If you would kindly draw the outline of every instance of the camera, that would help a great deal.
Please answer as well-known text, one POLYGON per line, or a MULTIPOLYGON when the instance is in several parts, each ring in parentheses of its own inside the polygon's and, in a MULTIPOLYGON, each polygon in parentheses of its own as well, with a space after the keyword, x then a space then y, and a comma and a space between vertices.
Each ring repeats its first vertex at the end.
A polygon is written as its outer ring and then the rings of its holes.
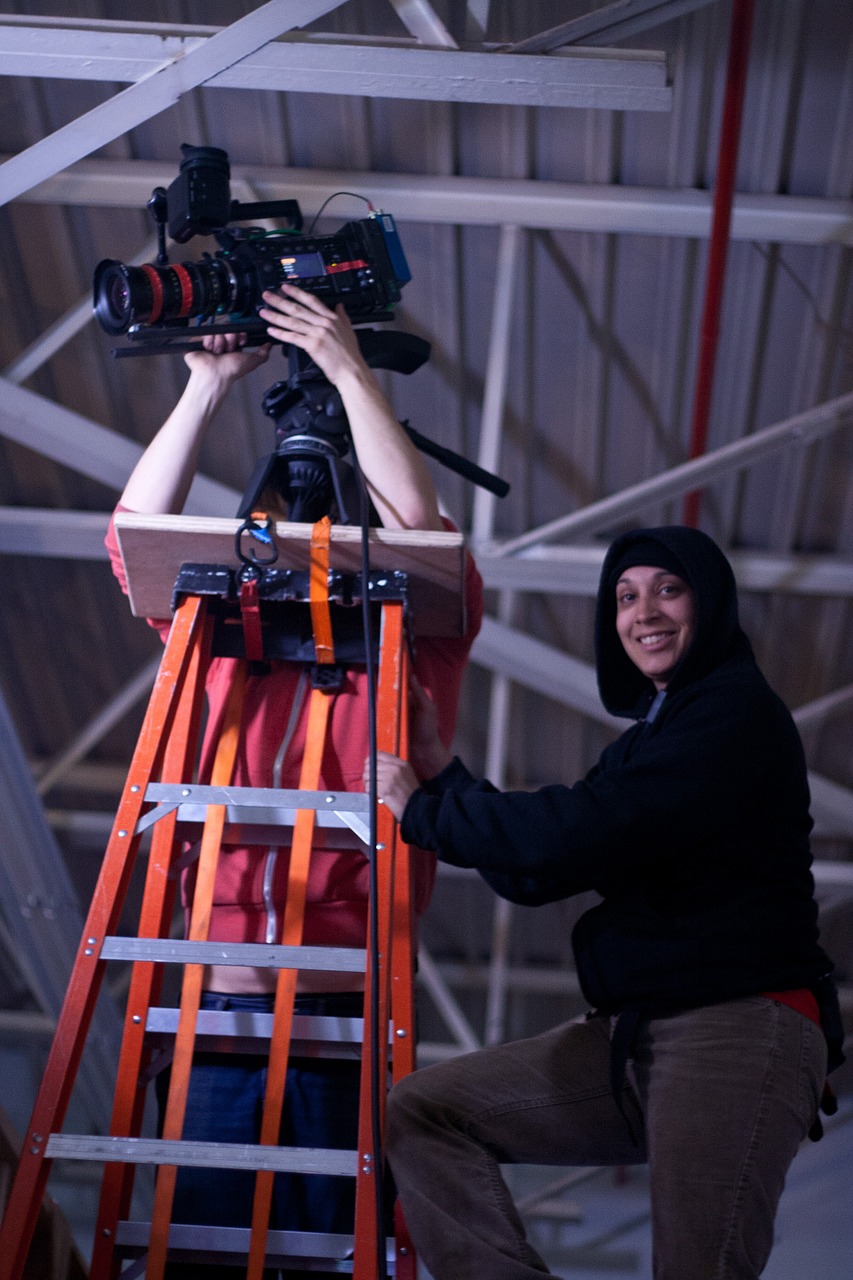
POLYGON ((241 331, 265 336, 265 327, 257 315, 263 292, 290 282, 315 295, 333 309, 340 302, 353 323, 361 324, 393 319, 393 307, 411 276, 392 215, 374 211, 366 218, 348 222, 332 235, 303 235, 301 213, 295 200, 244 204, 230 198, 230 167, 227 153, 219 148, 183 145, 179 175, 167 190, 156 188, 148 205, 158 226, 159 250, 157 264, 136 266, 109 259, 99 262, 94 275, 94 314, 105 332, 141 340, 186 336, 190 324, 215 326, 214 331, 241 331), (214 235, 220 248, 200 260, 169 264, 165 249, 166 224, 171 238, 181 245, 197 235, 214 235), (287 229, 269 232, 258 226, 230 226, 255 218, 286 219, 287 229))
MULTIPOLYGON (((94 315, 107 334, 128 336, 129 344, 113 349, 113 356, 145 356, 197 349, 207 334, 243 332, 246 347, 268 343, 267 325, 258 316, 263 292, 292 282, 334 308, 340 302, 353 324, 364 325, 393 319, 393 307, 411 276, 393 216, 372 210, 369 217, 345 223, 335 235, 305 235, 297 200, 243 203, 231 199, 229 157, 223 149, 183 144, 179 173, 168 189, 155 188, 148 204, 158 230, 157 263, 136 266, 109 259, 99 262, 94 275, 94 315), (166 228, 174 242, 184 244, 195 236, 215 236, 219 249, 199 260, 170 264, 166 250, 166 228), (269 232, 258 226, 232 226, 253 219, 284 220, 288 229, 269 232)), ((290 520, 313 521, 333 510, 340 524, 351 520, 357 501, 348 455, 351 444, 342 398, 310 358, 293 344, 283 344, 290 375, 267 390, 262 408, 275 424, 275 450, 258 461, 238 511, 240 519, 250 513, 267 487, 275 488, 286 500, 290 520)), ((356 336, 366 365, 410 375, 428 359, 431 344, 413 334, 359 327, 356 336)), ((418 449, 501 497, 509 490, 508 483, 400 423, 418 449)))

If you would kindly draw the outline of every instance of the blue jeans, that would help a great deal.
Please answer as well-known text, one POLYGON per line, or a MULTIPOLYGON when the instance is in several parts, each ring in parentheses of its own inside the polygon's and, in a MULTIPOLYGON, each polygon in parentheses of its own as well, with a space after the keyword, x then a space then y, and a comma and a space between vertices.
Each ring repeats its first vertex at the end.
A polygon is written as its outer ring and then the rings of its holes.
POLYGON ((793 1009, 760 996, 640 1021, 618 1107, 610 1083, 610 1019, 599 1016, 561 1026, 539 1037, 490 1048, 415 1072, 393 1088, 389 1099, 388 1154, 414 1244, 435 1280, 539 1280, 550 1272, 530 1245, 499 1169, 499 1163, 590 1166, 649 1163, 655 1280, 751 1280, 760 1275, 772 1247, 774 1218, 788 1168, 817 1111, 826 1069, 826 1048, 821 1028, 793 1009))
MULTIPOLYGON (((267 1073, 267 1058, 255 1055, 198 1052, 193 1059, 183 1139, 249 1144, 258 1142, 267 1073)), ((357 1149, 360 1063, 354 1060, 293 1058, 288 1067, 280 1139, 281 1146, 357 1149)), ((270 1228, 274 1229, 340 1233, 353 1233, 355 1178, 281 1173, 275 1176, 270 1228)), ((255 1174, 237 1169, 179 1168, 172 1217, 175 1222, 247 1227, 251 1224, 255 1174)), ((363 1000, 359 993, 296 997, 296 1013, 361 1017, 363 1000)), ((207 992, 202 996, 202 1009, 272 1011, 273 996, 225 995, 207 992)), ((238 1272, 232 1267, 183 1265, 166 1271, 171 1276, 212 1278, 220 1275, 232 1280, 238 1272)), ((302 1273, 286 1271, 290 1280, 302 1273)), ((163 1104, 165 1087, 157 1089, 163 1104)))

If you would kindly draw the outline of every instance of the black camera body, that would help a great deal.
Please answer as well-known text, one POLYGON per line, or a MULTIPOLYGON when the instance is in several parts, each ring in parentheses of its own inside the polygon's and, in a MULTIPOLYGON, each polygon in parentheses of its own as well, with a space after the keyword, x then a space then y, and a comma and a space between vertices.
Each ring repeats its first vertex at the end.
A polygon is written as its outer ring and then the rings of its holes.
POLYGON ((347 223, 331 236, 302 235, 302 217, 296 200, 245 204, 230 199, 230 168, 226 151, 211 147, 184 146, 180 173, 168 190, 156 189, 149 203, 160 233, 159 263, 135 266, 108 259, 99 263, 94 274, 94 313, 101 326, 111 335, 128 334, 132 340, 187 335, 190 324, 265 335, 265 327, 257 315, 263 292, 291 282, 316 296, 332 308, 341 303, 352 322, 361 324, 393 319, 393 307, 411 276, 393 217, 381 212, 347 223), (165 250, 165 223, 173 240, 182 244, 197 235, 214 235, 221 248, 197 261, 169 265, 165 250), (258 227, 233 227, 228 224, 259 217, 286 219, 290 229, 270 232, 258 227))

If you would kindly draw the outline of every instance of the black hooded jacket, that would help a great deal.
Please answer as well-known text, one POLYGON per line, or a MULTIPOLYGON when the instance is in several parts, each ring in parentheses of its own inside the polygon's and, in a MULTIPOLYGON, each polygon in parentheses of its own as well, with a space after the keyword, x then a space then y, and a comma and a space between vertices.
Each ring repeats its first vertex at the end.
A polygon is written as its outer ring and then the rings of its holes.
POLYGON ((791 715, 760 673, 738 619, 735 582, 728 562, 713 540, 691 528, 669 527, 627 533, 612 544, 603 566, 596 616, 597 671, 602 702, 610 712, 638 721, 606 749, 586 778, 572 786, 551 785, 534 792, 498 792, 487 782, 474 780, 458 759, 413 795, 402 818, 403 837, 454 865, 476 868, 498 893, 517 903, 537 905, 594 889, 603 899, 578 920, 572 939, 582 988, 591 1005, 610 1014, 633 1008, 664 1011, 765 992, 814 986, 832 967, 819 946, 809 847, 809 798, 803 749, 791 715), (655 686, 629 661, 616 632, 615 569, 638 541, 659 546, 665 568, 676 561, 693 590, 696 611, 694 640, 668 681, 665 697, 648 721, 655 686))

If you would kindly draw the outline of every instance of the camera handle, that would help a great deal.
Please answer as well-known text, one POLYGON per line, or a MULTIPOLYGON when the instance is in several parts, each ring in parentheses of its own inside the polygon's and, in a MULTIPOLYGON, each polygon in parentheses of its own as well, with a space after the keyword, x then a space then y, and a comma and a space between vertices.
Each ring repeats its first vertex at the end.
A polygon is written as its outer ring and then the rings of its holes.
MULTIPOLYGON (((272 218, 285 219, 289 229, 297 232, 302 230, 303 220, 298 201, 291 199, 287 200, 243 203, 233 199, 230 206, 229 223, 255 219, 272 218)), ((155 222, 157 233, 157 265, 168 266, 169 260, 166 245, 166 230, 168 219, 168 193, 164 187, 155 187, 146 205, 155 222)), ((215 233, 217 241, 230 241, 225 227, 215 233)))
POLYGON ((164 187, 158 187, 153 190, 150 198, 146 206, 151 213, 156 225, 158 250, 156 259, 159 266, 167 266, 169 261, 166 247, 167 193, 164 187))
POLYGON ((406 420, 400 424, 412 442, 420 451, 434 458, 449 469, 499 497, 504 497, 511 491, 509 482, 489 472, 457 453, 435 443, 410 426, 406 420))

